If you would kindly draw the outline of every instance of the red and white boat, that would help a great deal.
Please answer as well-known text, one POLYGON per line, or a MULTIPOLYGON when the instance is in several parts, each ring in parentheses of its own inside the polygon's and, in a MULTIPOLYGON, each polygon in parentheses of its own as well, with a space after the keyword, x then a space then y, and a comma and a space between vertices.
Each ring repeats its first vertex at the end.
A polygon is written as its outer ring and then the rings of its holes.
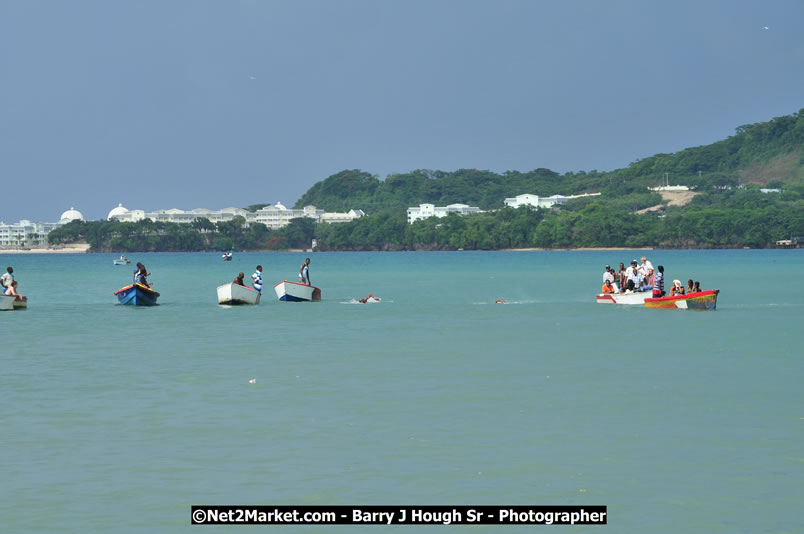
POLYGON ((645 300, 645 307, 650 308, 660 308, 702 310, 715 310, 719 292, 718 288, 713 290, 709 290, 690 293, 683 295, 671 296, 667 296, 659 298, 649 298, 645 300))
POLYGON ((279 300, 296 302, 307 301, 321 301, 321 290, 317 287, 297 282, 293 282, 285 280, 276 284, 274 288, 279 300))
POLYGON ((639 305, 643 305, 646 299, 652 297, 652 291, 644 291, 640 292, 632 292, 605 294, 599 294, 596 298, 597 303, 612 304, 639 305))

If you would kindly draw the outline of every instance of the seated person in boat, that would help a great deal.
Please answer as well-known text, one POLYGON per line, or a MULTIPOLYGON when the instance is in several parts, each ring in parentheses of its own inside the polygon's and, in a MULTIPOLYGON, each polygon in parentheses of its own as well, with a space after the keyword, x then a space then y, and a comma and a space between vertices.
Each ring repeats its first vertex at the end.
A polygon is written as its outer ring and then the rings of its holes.
POLYGON ((3 294, 16 297, 15 300, 23 300, 24 296, 17 292, 18 285, 18 281, 12 281, 10 285, 4 290, 3 294))
POLYGON ((607 279, 603 284, 602 289, 602 293, 605 294, 611 294, 615 293, 615 289, 611 281, 607 279))
POLYGON ((631 292, 641 290, 643 283, 644 277, 641 272, 636 269, 633 269, 630 274, 628 278, 626 289, 631 292))
POLYGON ((687 283, 686 293, 690 293, 695 292, 693 279, 692 281, 690 278, 687 283))
POLYGON ((359 299, 360 304, 361 303, 375 302, 379 302, 382 300, 378 297, 375 297, 374 295, 370 293, 369 295, 363 298, 359 299))
POLYGON ((684 295, 685 291, 680 281, 681 280, 674 280, 673 285, 670 291, 670 296, 677 296, 684 295))
POLYGON ((694 283, 693 292, 700 292, 701 290, 699 281, 695 281, 694 283))
POLYGON ((233 283, 238 285, 245 286, 244 279, 244 273, 240 272, 233 281, 233 283))

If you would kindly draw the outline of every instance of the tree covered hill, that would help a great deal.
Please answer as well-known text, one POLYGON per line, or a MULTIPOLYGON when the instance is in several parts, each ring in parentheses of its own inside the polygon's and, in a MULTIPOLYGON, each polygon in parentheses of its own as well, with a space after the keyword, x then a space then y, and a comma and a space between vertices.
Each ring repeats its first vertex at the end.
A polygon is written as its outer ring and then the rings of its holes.
MULTIPOLYGON (((637 193, 644 195, 647 187, 660 186, 666 173, 673 184, 687 185, 703 191, 746 183, 796 183, 804 181, 804 108, 798 112, 764 122, 737 127, 735 135, 712 144, 683 150, 673 154, 658 154, 632 163, 627 167, 610 172, 584 171, 561 174, 542 168, 527 172, 510 171, 500 174, 485 170, 461 169, 453 172, 422 170, 390 175, 384 180, 362 170, 344 170, 312 186, 296 203, 296 207, 311 205, 330 211, 347 211, 351 209, 362 209, 369 214, 401 210, 426 202, 441 205, 464 203, 487 209, 502 208, 504 198, 526 193, 544 196, 598 191, 611 198, 637 193)), ((641 202, 629 202, 633 206, 647 207, 641 202)))

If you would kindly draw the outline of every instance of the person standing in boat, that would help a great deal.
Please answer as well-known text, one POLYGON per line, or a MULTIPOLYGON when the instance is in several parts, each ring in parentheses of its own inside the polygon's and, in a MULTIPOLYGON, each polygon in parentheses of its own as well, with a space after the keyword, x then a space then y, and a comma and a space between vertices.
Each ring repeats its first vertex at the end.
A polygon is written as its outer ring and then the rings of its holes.
POLYGON ((12 286, 11 285, 14 281, 13 269, 10 265, 7 269, 7 272, 3 274, 0 278, 0 285, 2 285, 2 290, 7 288, 12 286))
POLYGON ((652 263, 648 260, 643 255, 640 259, 641 263, 637 268, 642 272, 643 276, 647 277, 649 271, 653 269, 652 263))
POLYGON ((656 298, 665 296, 664 285, 664 267, 661 265, 659 265, 655 274, 654 286, 653 291, 653 297, 656 298))
POLYGON ((261 293, 262 283, 262 271, 263 269, 261 265, 258 265, 256 268, 255 273, 251 275, 253 282, 253 288, 261 293))
POLYGON ((611 265, 607 265, 606 264, 605 269, 603 276, 603 281, 605 284, 606 280, 608 280, 613 284, 615 279, 614 274, 610 266, 611 265))
POLYGON ((309 270, 310 258, 306 258, 305 262, 301 264, 299 275, 301 283, 308 285, 311 285, 309 270))
POLYGON ((142 263, 137 262, 137 268, 134 273, 134 283, 143 285, 149 287, 154 284, 147 282, 147 276, 151 275, 142 263))

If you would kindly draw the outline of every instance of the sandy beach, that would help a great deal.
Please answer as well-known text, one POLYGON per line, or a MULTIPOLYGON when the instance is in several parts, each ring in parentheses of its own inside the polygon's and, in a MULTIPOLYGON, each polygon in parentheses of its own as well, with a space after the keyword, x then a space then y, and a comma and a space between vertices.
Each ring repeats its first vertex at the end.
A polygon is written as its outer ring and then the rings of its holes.
POLYGON ((91 246, 88 244, 70 244, 60 246, 57 248, 40 248, 18 249, 0 249, 0 255, 11 254, 65 254, 86 253, 91 246))

